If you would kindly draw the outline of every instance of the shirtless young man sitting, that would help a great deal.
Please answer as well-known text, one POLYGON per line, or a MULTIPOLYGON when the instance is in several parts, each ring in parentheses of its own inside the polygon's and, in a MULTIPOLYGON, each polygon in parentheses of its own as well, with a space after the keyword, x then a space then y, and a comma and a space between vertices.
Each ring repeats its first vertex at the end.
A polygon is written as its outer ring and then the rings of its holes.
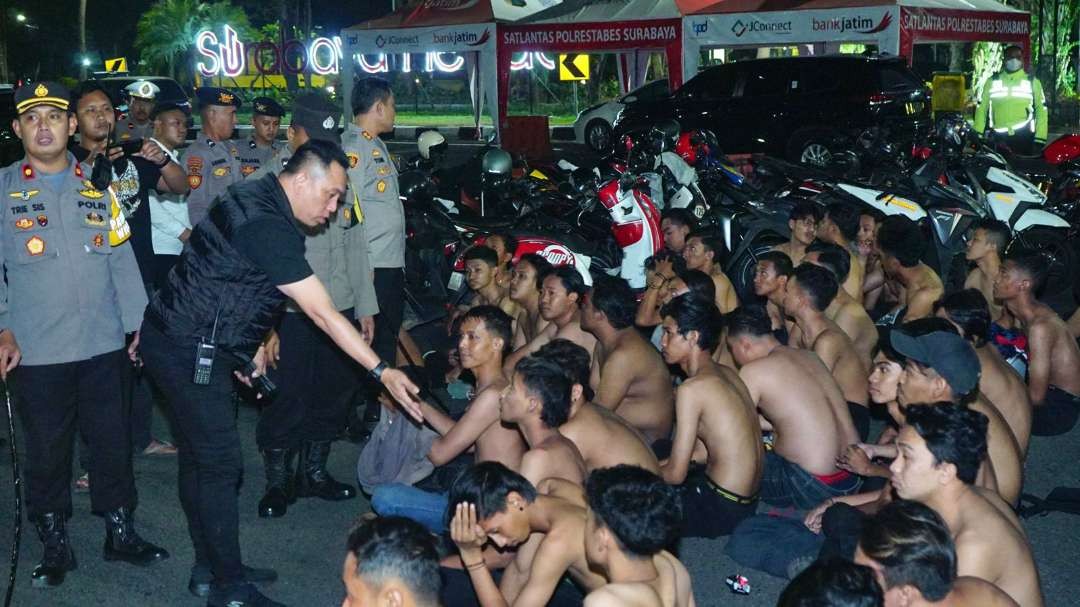
POLYGON ((933 303, 944 295, 944 286, 937 273, 921 261, 928 245, 918 225, 905 216, 895 215, 886 218, 881 224, 877 237, 882 266, 887 277, 898 282, 903 291, 896 308, 880 320, 878 324, 891 325, 933 315, 933 303))
POLYGON ((581 485, 587 475, 584 461, 575 444, 560 433, 558 428, 568 421, 570 410, 571 383, 561 368, 548 360, 531 355, 517 364, 510 385, 503 390, 500 405, 500 415, 503 423, 517 426, 528 446, 528 450, 522 457, 520 471, 523 476, 534 484, 548 478, 559 478, 581 485))
MULTIPOLYGON (((825 311, 825 315, 847 334, 852 341, 865 366, 869 368, 878 338, 878 329, 864 307, 849 296, 845 289, 839 289, 837 295, 825 311)), ((846 279, 850 266, 851 254, 844 248, 828 243, 815 242, 808 248, 803 262, 821 266, 831 271, 841 283, 846 279)))
POLYGON ((1049 307, 1035 298, 1045 282, 1048 263, 1042 255, 1035 253, 1025 253, 1005 259, 994 285, 994 293, 1003 303, 1011 315, 1016 318, 1027 337, 1028 349, 1028 394, 1034 406, 1032 428, 1032 433, 1039 436, 1059 435, 1069 431, 1075 426, 1080 415, 1080 348, 1063 320, 1049 307))
POLYGON ((571 266, 562 266, 552 270, 541 279, 539 308, 541 318, 550 324, 524 346, 520 347, 507 357, 504 368, 508 376, 512 374, 514 366, 525 357, 531 354, 550 341, 557 338, 567 339, 581 346, 591 353, 596 349, 596 338, 581 327, 581 307, 588 289, 580 273, 571 266))
POLYGON ((783 307, 786 315, 794 319, 798 330, 793 332, 791 346, 814 352, 831 372, 846 399, 851 417, 861 440, 866 440, 869 432, 870 419, 867 383, 868 372, 850 338, 834 323, 825 316, 824 312, 840 288, 837 279, 828 269, 812 264, 803 264, 796 268, 793 276, 788 280, 783 307))
POLYGON ((1022 454, 1026 454, 1031 433, 1032 419, 1032 407, 1026 385, 1018 373, 1004 361, 996 347, 989 343, 991 315, 987 302, 980 290, 969 288, 946 296, 935 304, 935 315, 951 322, 957 329, 962 337, 974 346, 981 368, 981 375, 979 379, 979 390, 1002 414, 1018 443, 1022 454))
POLYGON ((823 219, 817 225, 817 237, 819 241, 841 247, 851 254, 849 271, 841 281, 842 290, 854 301, 861 305, 863 300, 863 285, 865 274, 865 270, 862 259, 857 253, 855 242, 858 236, 860 227, 860 210, 852 205, 841 203, 833 203, 827 206, 823 219))
POLYGON ((663 250, 645 260, 646 290, 638 306, 634 324, 642 328, 658 327, 661 321, 659 317, 659 310, 671 290, 671 282, 687 271, 685 260, 681 255, 676 255, 667 250, 663 250))
POLYGON ((536 254, 525 254, 519 259, 512 270, 509 291, 510 299, 519 306, 520 311, 517 317, 513 345, 514 349, 521 348, 542 333, 549 323, 541 317, 539 304, 541 281, 553 268, 546 258, 536 254))
POLYGON ((633 465, 658 473, 660 468, 658 460, 641 433, 619 416, 607 409, 591 402, 593 395, 589 382, 591 369, 590 354, 576 344, 567 340, 557 339, 551 341, 536 352, 535 356, 552 362, 564 371, 571 383, 570 419, 559 427, 560 433, 576 445, 583 458, 588 471, 623 464, 633 465))
POLYGON ((595 403, 613 411, 641 432, 650 443, 669 438, 674 417, 674 398, 670 375, 657 350, 641 336, 634 325, 636 303, 633 292, 624 279, 611 277, 597 277, 593 287, 587 295, 581 314, 581 327, 596 337, 597 345, 593 355, 591 385, 595 393, 595 403))
POLYGON ((512 269, 517 247, 517 239, 510 233, 492 233, 485 239, 484 244, 496 252, 498 263, 496 282, 502 290, 508 292, 512 275, 512 269))
POLYGON ((717 537, 730 534, 741 521, 755 513, 765 454, 756 409, 747 389, 735 371, 714 362, 711 355, 719 340, 720 315, 713 302, 688 294, 676 298, 662 308, 663 322, 662 352, 667 363, 677 365, 686 373, 687 379, 678 387, 676 395, 676 415, 677 425, 670 458, 663 463, 662 474, 666 483, 681 485, 684 522, 684 537, 717 537), (704 468, 691 469, 693 452, 700 441, 706 452, 704 468))
POLYGON ((974 266, 966 276, 964 288, 976 289, 981 292, 989 305, 991 322, 998 322, 1004 311, 1003 305, 995 299, 993 285, 1000 271, 1003 256, 1010 239, 1010 231, 1007 225, 1001 221, 990 219, 980 219, 973 224, 970 237, 966 244, 965 259, 969 262, 973 262, 974 266))
POLYGON ((930 507, 943 519, 955 543, 958 575, 976 577, 996 585, 1023 607, 1042 607, 1043 601, 1038 574, 1024 530, 1012 510, 993 492, 972 485, 987 451, 987 421, 985 416, 971 409, 946 405, 910 407, 897 439, 898 455, 890 466, 892 484, 899 497, 920 502, 930 507))
POLYGON ((681 256, 686 244, 686 240, 690 233, 696 230, 697 220, 689 210, 680 208, 671 208, 663 211, 661 218, 661 229, 663 236, 665 248, 671 252, 681 256))
POLYGON ((816 239, 817 225, 821 218, 823 213, 822 207, 816 203, 805 200, 798 201, 789 214, 788 226, 791 233, 789 241, 776 246, 772 249, 788 255, 795 267, 801 263, 807 247, 816 239))
POLYGON ((607 584, 589 593, 584 600, 584 607, 693 607, 695 603, 690 576, 683 564, 665 549, 677 542, 680 519, 680 505, 676 491, 668 486, 654 473, 629 465, 593 470, 586 482, 587 513, 585 539, 585 553, 589 564, 607 578, 607 584))
MULTIPOLYGON (((510 318, 495 306, 478 306, 465 313, 460 322, 459 354, 463 368, 471 370, 476 378, 475 396, 460 419, 456 422, 441 410, 423 401, 421 405, 425 422, 440 435, 432 444, 427 455, 434 465, 441 467, 473 447, 475 462, 496 461, 512 469, 518 469, 526 448, 525 442, 516 429, 503 426, 500 420, 500 394, 509 385, 503 374, 503 360, 510 338, 510 318)), ((428 492, 408 485, 394 483, 377 486, 372 493, 372 509, 381 516, 403 516, 417 521, 436 532, 445 531, 446 495, 428 492)))
POLYGON ((782 304, 786 291, 787 282, 794 272, 794 268, 789 257, 784 253, 775 250, 766 252, 758 256, 753 283, 755 295, 767 299, 766 308, 774 335, 781 344, 787 345, 790 337, 789 322, 785 317, 781 309, 782 304))
POLYGON ((725 245, 720 238, 705 233, 697 232, 690 235, 687 240, 683 255, 686 262, 687 269, 701 271, 710 276, 715 286, 715 303, 722 313, 727 313, 739 305, 738 297, 730 280, 723 272, 719 258, 723 253, 725 245))
POLYGON ((467 250, 463 256, 465 264, 465 273, 467 285, 476 293, 476 298, 471 305, 490 305, 498 307, 508 314, 511 318, 515 318, 518 312, 517 306, 496 280, 499 269, 498 256, 494 250, 486 246, 474 246, 467 250))
POLYGON ((729 329, 728 342, 745 384, 762 417, 762 430, 772 430, 774 434, 773 449, 766 452, 760 494, 762 500, 779 507, 812 508, 828 498, 853 493, 862 485, 859 477, 836 467, 836 458, 848 445, 858 442, 858 437, 842 392, 829 371, 814 353, 781 345, 772 334, 767 314, 760 308, 741 307, 726 318, 729 329))
POLYGON ((907 323, 890 334, 891 343, 896 351, 907 358, 904 371, 900 378, 898 397, 900 406, 910 408, 921 403, 950 402, 959 407, 973 409, 983 414, 989 421, 986 441, 988 445, 988 464, 980 472, 979 486, 995 489, 1007 503, 1017 505, 1023 482, 1023 457, 1019 446, 1005 419, 995 406, 978 392, 981 365, 974 348, 959 335, 950 322, 934 317, 907 323))
MULTIPOLYGON (((596 590, 608 581, 591 569, 585 555, 586 512, 583 506, 556 495, 538 493, 534 484, 521 475, 495 462, 487 462, 471 467, 456 480, 450 492, 450 531, 481 607, 544 607, 553 599, 566 573, 586 591, 596 590), (489 543, 501 549, 517 548, 513 560, 504 570, 500 582, 496 584, 484 555, 484 546, 489 543)), ((458 603, 444 600, 449 607, 458 603)))

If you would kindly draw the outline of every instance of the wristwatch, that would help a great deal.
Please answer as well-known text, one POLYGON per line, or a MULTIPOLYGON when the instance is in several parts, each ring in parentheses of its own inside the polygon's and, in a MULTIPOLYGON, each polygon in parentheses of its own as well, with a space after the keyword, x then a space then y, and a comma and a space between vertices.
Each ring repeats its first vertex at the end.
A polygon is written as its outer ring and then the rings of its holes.
POLYGON ((377 381, 381 381, 381 377, 383 373, 388 367, 385 362, 380 361, 378 365, 377 365, 369 371, 370 376, 377 381))

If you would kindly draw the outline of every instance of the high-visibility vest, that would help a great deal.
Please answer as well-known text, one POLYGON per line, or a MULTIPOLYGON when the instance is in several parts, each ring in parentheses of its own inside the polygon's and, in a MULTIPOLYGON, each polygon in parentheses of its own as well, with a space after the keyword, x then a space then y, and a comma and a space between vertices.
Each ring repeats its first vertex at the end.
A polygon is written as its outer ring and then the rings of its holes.
POLYGON ((1026 77, 1010 87, 999 77, 991 81, 988 96, 991 106, 988 113, 988 124, 995 132, 1004 133, 1012 133, 1030 127, 1034 130, 1035 113, 1034 108, 1034 92, 1031 79, 1026 77), (1019 106, 1009 100, 1017 100, 1023 103, 1024 116, 1022 120, 1008 120, 999 125, 995 120, 995 113, 1007 113, 1011 108, 1019 106))

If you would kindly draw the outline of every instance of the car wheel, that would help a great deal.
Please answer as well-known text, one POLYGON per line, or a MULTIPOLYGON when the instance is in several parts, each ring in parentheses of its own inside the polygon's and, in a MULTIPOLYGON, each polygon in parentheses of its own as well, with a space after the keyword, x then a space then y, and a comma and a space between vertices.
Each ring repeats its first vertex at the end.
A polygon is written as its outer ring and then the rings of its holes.
POLYGON ((584 133, 586 144, 595 152, 601 153, 610 151, 613 139, 613 131, 611 125, 604 120, 599 118, 591 121, 587 124, 584 133))
POLYGON ((741 253, 739 257, 730 264, 727 274, 732 282, 739 300, 743 302, 757 301, 753 283, 758 256, 785 242, 783 238, 773 233, 766 233, 758 236, 748 249, 741 253))
POLYGON ((833 154, 829 147, 830 136, 826 130, 812 129, 798 132, 790 139, 788 154, 791 161, 822 168, 829 166, 833 159, 833 154))

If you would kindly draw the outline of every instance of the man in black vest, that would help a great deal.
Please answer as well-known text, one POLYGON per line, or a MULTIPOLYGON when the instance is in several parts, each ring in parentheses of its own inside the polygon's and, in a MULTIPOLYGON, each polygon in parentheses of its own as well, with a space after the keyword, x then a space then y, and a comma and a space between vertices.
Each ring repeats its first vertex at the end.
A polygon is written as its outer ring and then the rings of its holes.
POLYGON ((209 594, 208 606, 278 606, 261 594, 250 583, 273 581, 275 572, 242 566, 238 532, 237 492, 242 472, 240 443, 231 396, 233 375, 248 385, 265 371, 264 339, 278 318, 286 299, 292 299, 342 350, 371 373, 411 415, 421 420, 416 387, 402 372, 387 367, 370 348, 354 325, 337 311, 322 283, 316 278, 304 257, 304 236, 297 223, 310 227, 323 225, 334 212, 346 188, 347 158, 335 143, 313 140, 298 149, 280 174, 235 184, 215 200, 206 218, 196 226, 166 285, 156 294, 145 315, 140 346, 148 371, 169 397, 177 418, 179 458, 179 492, 196 555, 189 589, 198 596, 209 594), (257 370, 249 376, 235 371, 251 359, 257 370))

